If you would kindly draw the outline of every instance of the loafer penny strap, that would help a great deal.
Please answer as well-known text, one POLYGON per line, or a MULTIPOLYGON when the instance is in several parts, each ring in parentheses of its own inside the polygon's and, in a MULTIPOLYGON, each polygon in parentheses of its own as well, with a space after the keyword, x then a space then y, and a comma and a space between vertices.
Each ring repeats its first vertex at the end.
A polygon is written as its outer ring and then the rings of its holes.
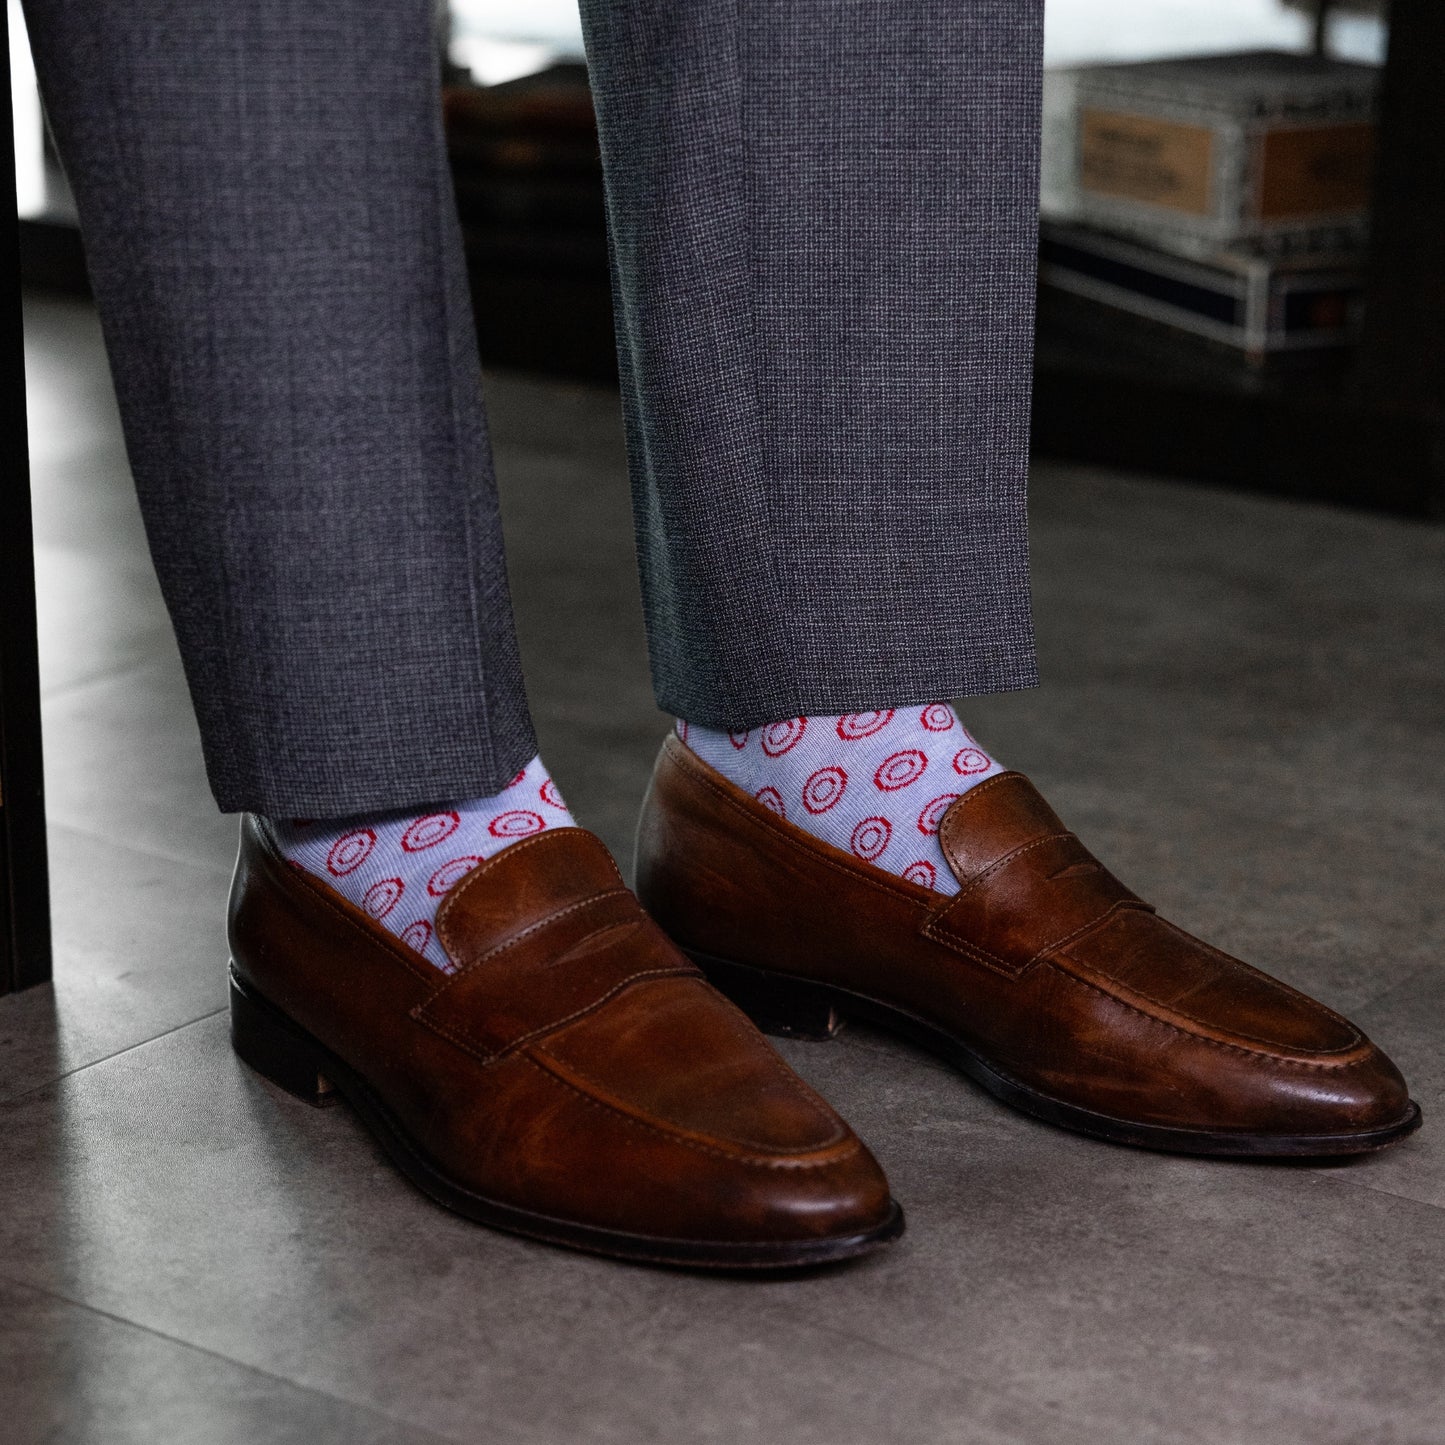
MULTIPOLYGON (((526 886, 514 891, 509 869, 488 875, 480 868, 460 884, 439 915, 438 927, 454 960, 466 960, 411 1012, 416 1021, 487 1062, 572 1022, 639 980, 669 976, 701 976, 656 926, 625 887, 600 842, 579 830, 556 830, 557 842, 528 861, 526 886), (537 879, 538 871, 551 875, 551 885, 537 879), (518 906, 506 908, 508 893, 518 906)), ((515 845, 492 861, 498 864, 526 845, 515 845)))
POLYGON ((1018 976, 1037 961, 1093 927, 1121 907, 1153 910, 1102 867, 1073 834, 1059 834, 1024 845, 964 886, 958 894, 928 916, 921 930, 925 936, 1007 974, 1018 976))

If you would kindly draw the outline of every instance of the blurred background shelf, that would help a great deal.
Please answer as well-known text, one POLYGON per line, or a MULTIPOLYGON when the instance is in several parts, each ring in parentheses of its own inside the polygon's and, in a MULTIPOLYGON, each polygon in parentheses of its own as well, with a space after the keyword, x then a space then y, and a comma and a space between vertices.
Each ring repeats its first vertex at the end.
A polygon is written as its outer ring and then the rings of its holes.
POLYGON ((1201 480, 1248 491, 1439 519, 1444 456, 1439 416, 1428 411, 1374 404, 1363 387, 1356 354, 1291 359, 1274 369, 1256 370, 1204 342, 1190 349, 1141 320, 1057 293, 1041 298, 1035 368, 1033 443, 1036 454, 1133 469, 1164 477, 1201 480))
MULTIPOLYGON (((1445 172, 1445 96, 1432 59, 1445 53, 1445 8, 1436 0, 1394 0, 1387 34, 1373 0, 1352 0, 1319 10, 1311 0, 1231 0, 1161 8, 1133 0, 1056 0, 1049 13, 1048 57, 1052 65, 1291 43, 1303 54, 1322 46, 1363 62, 1383 57, 1370 250, 1363 259, 1363 317, 1356 342, 1326 355, 1248 360, 1237 352, 1045 285, 1040 296, 1034 434, 1039 454, 1102 463, 1251 490, 1435 518, 1445 513, 1445 172)), ((494 0, 452 0, 445 117, 483 353, 488 363, 615 384, 600 162, 574 7, 566 0, 528 7, 494 0)), ((21 222, 21 259, 27 283, 64 289, 83 288, 83 258, 65 190, 52 155, 39 187, 41 200, 21 222)))

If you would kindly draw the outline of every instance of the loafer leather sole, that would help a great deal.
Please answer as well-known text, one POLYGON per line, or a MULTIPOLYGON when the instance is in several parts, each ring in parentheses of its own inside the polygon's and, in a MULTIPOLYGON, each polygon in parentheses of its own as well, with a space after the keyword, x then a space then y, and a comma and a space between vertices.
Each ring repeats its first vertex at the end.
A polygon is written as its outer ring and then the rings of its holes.
POLYGON ((862 1256, 897 1239, 904 1231, 904 1213, 895 1200, 886 1221, 870 1231, 837 1238, 785 1242, 690 1241, 633 1234, 554 1218, 484 1197, 449 1176, 417 1146, 368 1081, 238 977, 233 962, 229 971, 232 1044, 242 1061, 282 1090, 314 1107, 326 1107, 343 1101, 350 1105, 403 1176, 439 1204, 475 1222, 532 1239, 619 1259, 691 1269, 756 1271, 809 1269, 862 1256))
POLYGON ((1047 1123, 1105 1141, 1164 1152, 1204 1156, 1264 1159, 1345 1156, 1377 1152, 1398 1142, 1420 1128, 1422 1112, 1413 1100, 1397 1123, 1362 1131, 1314 1135, 1179 1129, 1112 1117, 1050 1096, 1014 1078, 967 1045, 930 1022, 896 1006, 847 989, 733 963, 691 950, 685 950, 714 986, 747 1013, 769 1035, 819 1042, 833 1039, 851 1017, 900 1036, 949 1063, 1004 1104, 1047 1123))

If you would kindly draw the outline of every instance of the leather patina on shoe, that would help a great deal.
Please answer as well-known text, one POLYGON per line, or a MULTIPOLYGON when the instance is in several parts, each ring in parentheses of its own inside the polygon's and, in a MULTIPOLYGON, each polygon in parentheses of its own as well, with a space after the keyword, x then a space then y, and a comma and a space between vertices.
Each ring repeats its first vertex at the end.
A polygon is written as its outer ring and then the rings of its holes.
POLYGON ((436 924, 454 971, 436 969, 309 873, 284 863, 263 820, 246 817, 230 903, 233 1045, 244 1060, 279 1086, 316 1105, 341 1097, 353 1106, 404 1174, 439 1202, 481 1223, 592 1252, 678 1266, 760 1270, 818 1265, 867 1253, 901 1234, 902 1215, 875 1160, 838 1115, 798 1078, 743 1014, 717 993, 643 912, 600 840, 577 827, 552 830, 511 846, 474 870, 447 894, 436 924))
POLYGON ((1217 1156, 1319 1156, 1363 1153, 1391 1145, 1417 1128, 1421 1118, 1395 1065, 1350 1022, 1299 992, 1202 942, 1162 919, 1094 859, 1021 773, 1003 773, 964 793, 943 816, 938 837, 961 890, 947 897, 861 862, 782 820, 669 737, 659 757, 638 831, 637 888, 650 914, 723 990, 772 1032, 826 1039, 848 1015, 894 1029, 946 1058, 1001 1100, 1043 1120, 1117 1143, 1217 1156))

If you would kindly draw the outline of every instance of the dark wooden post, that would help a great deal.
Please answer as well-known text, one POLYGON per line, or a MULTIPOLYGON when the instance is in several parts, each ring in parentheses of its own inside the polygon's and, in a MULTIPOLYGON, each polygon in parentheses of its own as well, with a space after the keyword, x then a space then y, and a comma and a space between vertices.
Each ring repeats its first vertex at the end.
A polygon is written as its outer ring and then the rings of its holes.
MULTIPOLYGON (((14 210, 10 208, 0 228, 0 994, 50 980, 51 962, 32 533, 18 237, 14 210)), ((14 153, 9 133, 0 134, 0 198, 0 205, 9 208, 15 196, 14 153)), ((0 6, 0 93, 10 97, 8 24, 0 6)))
POLYGON ((1392 0, 1388 56, 1382 87, 1380 140, 1375 187, 1372 252, 1360 376, 1372 404, 1384 410, 1430 415, 1445 423, 1445 86, 1440 77, 1445 57, 1445 4, 1440 0, 1392 0))

